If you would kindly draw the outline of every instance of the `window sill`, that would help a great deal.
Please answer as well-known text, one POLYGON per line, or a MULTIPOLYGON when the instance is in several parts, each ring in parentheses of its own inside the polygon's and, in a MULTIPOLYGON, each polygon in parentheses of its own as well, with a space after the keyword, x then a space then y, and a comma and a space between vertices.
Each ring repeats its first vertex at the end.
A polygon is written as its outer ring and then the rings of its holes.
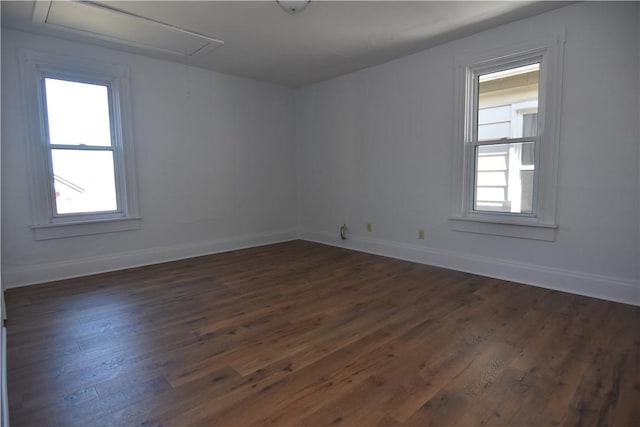
POLYGON ((534 222, 527 222, 523 221, 519 222, 499 219, 460 217, 455 216, 449 218, 452 224, 452 230, 480 234, 494 235, 525 239, 548 241, 554 241, 557 227, 559 227, 555 224, 545 224, 534 222))
POLYGON ((141 222, 141 218, 137 217, 130 217, 128 218, 121 218, 115 219, 74 222, 59 224, 52 224, 32 226, 35 240, 45 240, 79 236, 125 231, 140 229, 141 222))

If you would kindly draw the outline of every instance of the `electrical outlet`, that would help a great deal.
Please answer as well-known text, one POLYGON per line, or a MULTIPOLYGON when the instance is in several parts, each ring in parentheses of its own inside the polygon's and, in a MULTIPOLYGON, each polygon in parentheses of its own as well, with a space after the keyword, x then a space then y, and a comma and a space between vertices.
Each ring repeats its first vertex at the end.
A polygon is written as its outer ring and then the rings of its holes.
POLYGON ((372 232, 372 225, 371 223, 367 223, 366 230, 367 228, 367 232, 372 232))
POLYGON ((425 236, 425 234, 424 230, 420 229, 418 232, 418 237, 420 240, 424 240, 425 236))

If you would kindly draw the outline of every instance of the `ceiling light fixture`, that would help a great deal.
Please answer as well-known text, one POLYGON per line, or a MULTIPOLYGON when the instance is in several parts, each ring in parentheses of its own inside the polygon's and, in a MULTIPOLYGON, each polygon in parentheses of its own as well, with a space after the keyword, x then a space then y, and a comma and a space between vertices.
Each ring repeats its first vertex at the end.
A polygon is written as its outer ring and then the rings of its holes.
POLYGON ((309 4, 311 0, 297 0, 299 1, 291 0, 276 0, 279 6, 286 12, 290 14, 297 14, 303 11, 309 4))

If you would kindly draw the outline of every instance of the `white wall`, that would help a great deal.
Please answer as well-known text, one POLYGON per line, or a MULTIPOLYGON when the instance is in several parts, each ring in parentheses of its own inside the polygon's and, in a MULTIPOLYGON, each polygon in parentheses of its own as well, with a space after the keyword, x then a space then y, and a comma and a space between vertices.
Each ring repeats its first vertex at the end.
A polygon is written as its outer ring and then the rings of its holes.
POLYGON ((295 96, 298 114, 299 228, 302 238, 558 289, 620 301, 640 304, 639 263, 639 152, 638 113, 639 106, 638 3, 581 3, 494 29, 385 64, 303 88, 295 96), (566 28, 565 67, 559 171, 557 221, 559 225, 555 242, 548 242, 456 232, 449 221, 453 156, 453 113, 454 61, 455 53, 489 49, 527 37, 540 37, 566 28), (345 244, 338 239, 338 228, 345 220, 350 226, 353 238, 345 244), (418 229, 426 230, 426 240, 418 240, 418 229), (367 222, 372 222, 374 232, 366 233, 367 222))
POLYGON ((2 255, 4 283, 9 287, 207 253, 239 247, 295 238, 296 216, 296 178, 294 129, 290 125, 294 110, 294 94, 292 90, 277 86, 102 48, 3 29, 2 38, 2 255), (22 97, 20 91, 17 57, 18 47, 111 61, 131 66, 133 125, 142 226, 141 230, 41 241, 35 241, 32 233, 27 178, 25 120, 22 97))
POLYGON ((296 224, 302 238, 578 293, 640 304, 640 252, 639 99, 640 11, 637 3, 581 3, 427 50, 411 56, 294 91, 285 88, 116 51, 12 31, 2 32, 2 260, 5 285, 16 286, 292 238, 296 224), (558 203, 558 231, 555 243, 455 232, 449 222, 453 147, 453 74, 455 53, 491 48, 528 35, 537 36, 567 28, 558 203), (142 226, 141 230, 44 241, 33 240, 26 171, 25 128, 16 57, 18 47, 100 58, 130 65, 132 73, 133 117, 142 226), (346 220, 351 227, 352 239, 343 244, 338 238, 338 227, 346 220), (426 240, 417 240, 417 229, 426 230, 426 240), (373 223, 373 233, 365 232, 366 222, 373 223), (295 108, 297 126, 291 125, 295 108))

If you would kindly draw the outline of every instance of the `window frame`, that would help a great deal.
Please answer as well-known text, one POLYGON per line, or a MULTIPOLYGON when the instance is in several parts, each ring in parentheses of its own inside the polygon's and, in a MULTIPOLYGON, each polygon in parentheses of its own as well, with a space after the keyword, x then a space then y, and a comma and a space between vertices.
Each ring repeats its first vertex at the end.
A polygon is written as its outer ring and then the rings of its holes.
MULTIPOLYGON (((133 141, 130 125, 130 103, 129 68, 123 65, 20 49, 19 53, 27 122, 29 168, 32 215, 32 228, 35 240, 39 240, 140 229, 133 141), (111 150, 113 154, 117 204, 117 211, 61 214, 57 213, 51 155, 53 148, 49 141, 45 82, 46 78, 93 84, 106 85, 109 93, 109 108, 112 146, 99 147, 102 151, 111 150)), ((93 150, 88 147, 74 146, 75 150, 93 150)))
POLYGON ((449 218, 453 230, 458 231, 551 241, 555 240, 557 176, 561 113, 564 30, 549 38, 530 40, 485 52, 472 51, 456 56, 455 75, 454 135, 455 140, 451 214, 449 218), (538 107, 538 137, 511 138, 485 141, 477 141, 478 107, 478 76, 529 64, 540 62, 540 71, 538 107), (474 210, 476 169, 476 147, 482 145, 505 144, 535 141, 533 197, 531 213, 519 213, 474 210))

